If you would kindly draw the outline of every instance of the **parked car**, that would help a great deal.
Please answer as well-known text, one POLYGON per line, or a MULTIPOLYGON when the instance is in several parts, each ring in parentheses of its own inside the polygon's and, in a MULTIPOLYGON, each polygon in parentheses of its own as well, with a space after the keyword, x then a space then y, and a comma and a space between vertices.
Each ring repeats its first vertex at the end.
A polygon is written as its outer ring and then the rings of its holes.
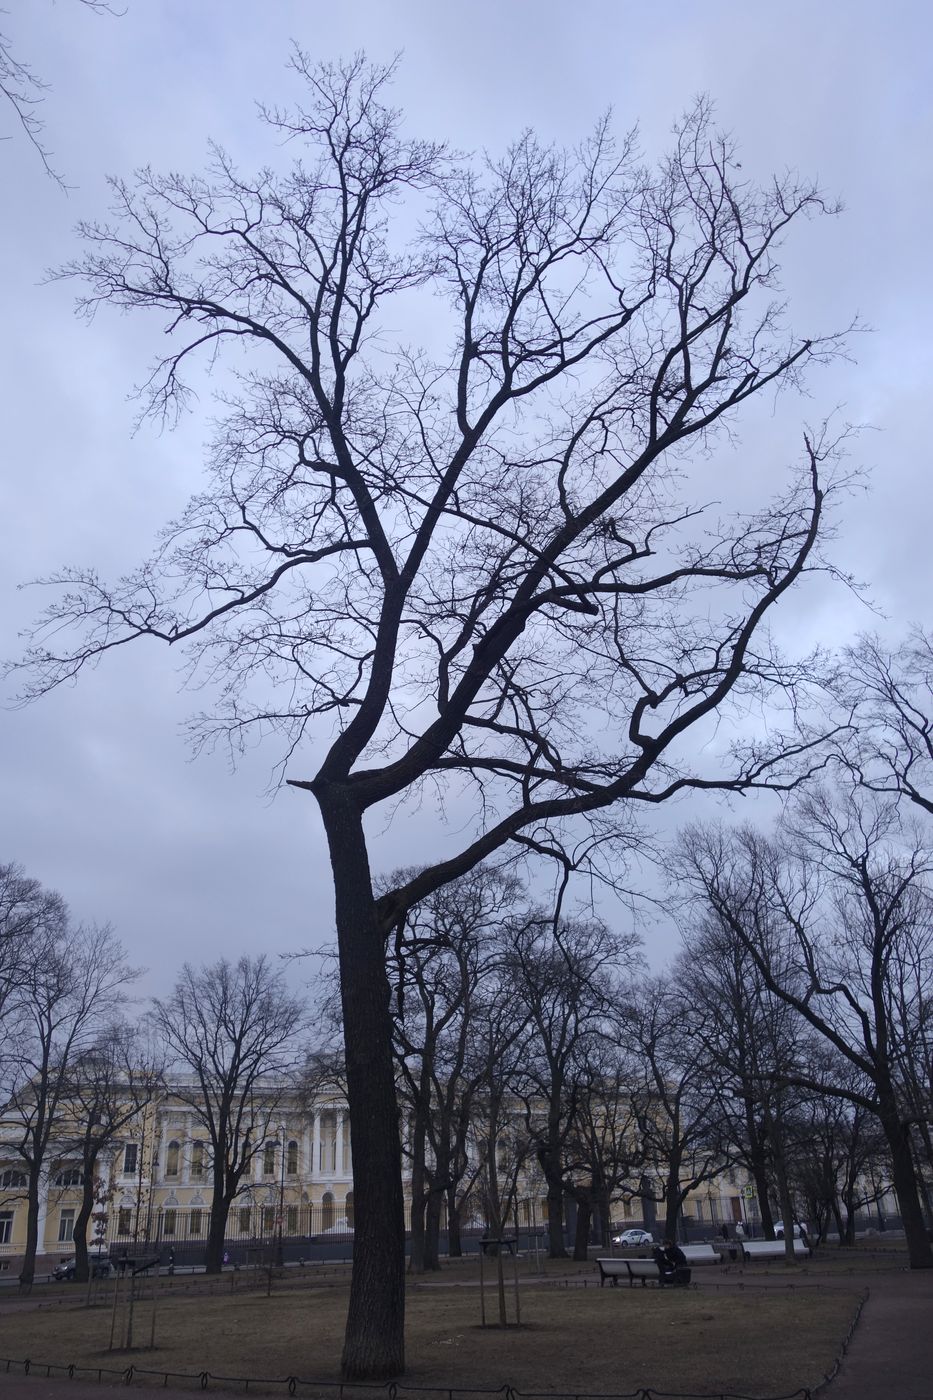
MULTIPOLYGON (((92 1256, 89 1262, 91 1268, 92 1276, 96 1278, 109 1277, 113 1274, 113 1266, 109 1257, 105 1255, 92 1256)), ((52 1272, 52 1277, 57 1281, 66 1281, 71 1282, 75 1280, 76 1260, 73 1258, 68 1260, 63 1260, 52 1272)))
MULTIPOLYGON (((799 1222, 795 1222, 793 1228, 793 1233, 795 1238, 799 1238, 803 1235, 809 1235, 809 1227, 805 1224, 799 1222)), ((785 1234, 783 1221, 777 1221, 774 1226, 775 1236, 776 1239, 783 1239, 785 1234)))
POLYGON ((624 1246, 651 1246, 655 1243, 651 1233, 643 1229, 637 1228, 631 1228, 612 1238, 613 1244, 624 1246))

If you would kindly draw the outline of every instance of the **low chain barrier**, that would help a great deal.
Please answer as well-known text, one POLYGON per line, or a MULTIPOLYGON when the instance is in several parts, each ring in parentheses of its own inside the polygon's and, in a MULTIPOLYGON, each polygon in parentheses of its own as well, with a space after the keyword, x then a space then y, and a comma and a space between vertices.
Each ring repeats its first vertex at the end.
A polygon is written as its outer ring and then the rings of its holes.
MULTIPOLYGON (((502 1400, 814 1400, 838 1369, 840 1357, 832 1371, 815 1391, 803 1388, 777 1396, 760 1397, 732 1391, 665 1392, 649 1387, 633 1391, 601 1394, 563 1391, 526 1392, 509 1385, 486 1389, 473 1387, 422 1387, 392 1382, 384 1384, 320 1381, 293 1376, 279 1377, 239 1377, 215 1374, 206 1370, 194 1373, 157 1370, 131 1365, 124 1367, 87 1366, 0 1358, 0 1364, 8 1374, 15 1368, 26 1375, 61 1376, 70 1379, 95 1379, 101 1385, 106 1378, 130 1386, 136 1381, 159 1381, 166 1389, 170 1380, 205 1392, 212 1384, 220 1388, 238 1387, 247 1394, 251 1387, 281 1387, 290 1396, 301 1395, 334 1396, 338 1400, 352 1400, 356 1397, 383 1397, 387 1400, 405 1400, 409 1396, 430 1396, 437 1400, 470 1400, 474 1397, 498 1397, 502 1400)), ((861 1311, 861 1305, 843 1347, 843 1355, 861 1311)))
POLYGON ((870 1290, 866 1288, 860 1299, 853 1318, 842 1344, 840 1351, 829 1371, 825 1373, 824 1378, 813 1390, 813 1397, 821 1395, 836 1377, 860 1320, 863 1309, 870 1296, 870 1290))

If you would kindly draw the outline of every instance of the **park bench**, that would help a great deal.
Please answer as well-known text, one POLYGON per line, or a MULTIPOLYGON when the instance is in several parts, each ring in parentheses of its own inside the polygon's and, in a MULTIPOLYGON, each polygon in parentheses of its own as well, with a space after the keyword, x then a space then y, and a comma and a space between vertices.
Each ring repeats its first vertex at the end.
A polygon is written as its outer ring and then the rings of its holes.
MULTIPOLYGON (((743 1259, 747 1262, 751 1262, 757 1259, 779 1259, 785 1257, 785 1242, 781 1240, 742 1241, 743 1259)), ((810 1249, 802 1239, 794 1239, 793 1243, 794 1255, 798 1257, 809 1257, 810 1249)))
POLYGON ((660 1271, 654 1259, 636 1259, 630 1260, 626 1259, 624 1262, 627 1267, 630 1287, 634 1286, 636 1281, 640 1281, 644 1288, 650 1281, 660 1285, 660 1271))
POLYGON ((627 1260, 613 1257, 598 1258, 595 1259, 600 1271, 600 1287, 603 1287, 605 1280, 609 1279, 613 1286, 617 1286, 619 1278, 627 1278, 627 1260))
POLYGON ((703 1264, 711 1264, 718 1265, 722 1263, 722 1255, 709 1243, 702 1244, 684 1245, 681 1248, 688 1266, 703 1264))
POLYGON ((638 1281, 645 1287, 649 1283, 660 1284, 660 1273, 657 1263, 651 1258, 622 1259, 618 1258, 597 1258, 596 1262, 600 1270, 600 1288, 608 1278, 613 1286, 617 1286, 620 1279, 628 1279, 630 1288, 638 1281))

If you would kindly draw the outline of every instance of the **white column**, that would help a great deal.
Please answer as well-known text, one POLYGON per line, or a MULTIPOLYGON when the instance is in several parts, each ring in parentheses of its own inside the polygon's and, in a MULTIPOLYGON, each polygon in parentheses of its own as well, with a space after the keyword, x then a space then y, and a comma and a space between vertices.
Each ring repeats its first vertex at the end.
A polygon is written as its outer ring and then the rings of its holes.
POLYGON ((37 1254, 46 1254, 45 1235, 48 1207, 48 1198, 49 1178, 43 1171, 39 1184, 39 1207, 37 1223, 37 1254))
POLYGON ((313 1119, 312 1170, 311 1174, 314 1179, 319 1178, 321 1167, 321 1116, 320 1111, 315 1111, 313 1119))
POLYGON ((341 1110, 335 1113, 335 1135, 336 1139, 335 1162, 335 1175, 340 1179, 344 1174, 344 1130, 346 1114, 341 1110))

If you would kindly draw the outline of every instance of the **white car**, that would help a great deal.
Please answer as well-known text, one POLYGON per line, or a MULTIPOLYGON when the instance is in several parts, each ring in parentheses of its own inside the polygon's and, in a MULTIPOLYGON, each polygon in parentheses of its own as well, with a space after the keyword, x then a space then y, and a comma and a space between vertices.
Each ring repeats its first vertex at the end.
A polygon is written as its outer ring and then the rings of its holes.
POLYGON ((626 1246, 651 1246, 655 1243, 652 1234, 644 1229, 636 1228, 631 1228, 612 1238, 612 1244, 626 1246))
MULTIPOLYGON (((795 1222, 793 1228, 793 1233, 795 1238, 799 1238, 803 1235, 809 1235, 809 1230, 808 1225, 795 1222)), ((783 1221, 776 1221, 774 1225, 775 1239, 784 1239, 784 1226, 783 1221)))

